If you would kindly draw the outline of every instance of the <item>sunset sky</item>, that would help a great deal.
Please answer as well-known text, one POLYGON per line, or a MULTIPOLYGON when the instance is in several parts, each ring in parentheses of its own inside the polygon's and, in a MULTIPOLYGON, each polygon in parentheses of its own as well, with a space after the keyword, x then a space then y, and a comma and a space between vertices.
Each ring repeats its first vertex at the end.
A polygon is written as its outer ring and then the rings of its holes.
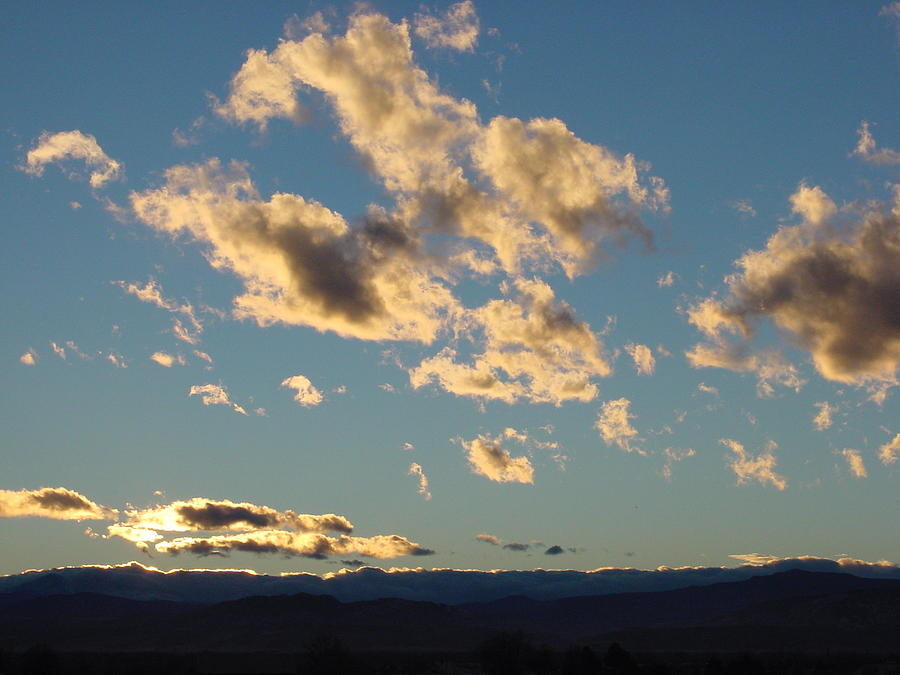
POLYGON ((900 1, 806 3, 338 3, 9 3, 1 8, 3 69, 0 289, 3 310, 0 499, 0 575, 33 568, 140 560, 161 569, 200 567, 324 573, 357 566, 493 569, 722 566, 800 556, 900 562, 900 404, 900 1))

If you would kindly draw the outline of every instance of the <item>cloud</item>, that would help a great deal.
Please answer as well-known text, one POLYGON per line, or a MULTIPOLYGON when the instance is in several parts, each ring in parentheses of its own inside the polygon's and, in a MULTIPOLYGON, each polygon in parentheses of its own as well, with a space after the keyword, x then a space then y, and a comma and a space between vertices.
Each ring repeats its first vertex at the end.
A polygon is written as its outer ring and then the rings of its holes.
POLYGON ((518 542, 509 542, 504 544, 503 544, 502 548, 512 551, 517 552, 524 552, 530 549, 530 544, 518 542))
POLYGON ((21 364, 32 366, 37 364, 38 358, 37 352, 32 348, 30 348, 22 354, 18 359, 21 364))
POLYGON ((845 449, 841 451, 841 453, 847 461, 848 467, 853 476, 857 478, 864 478, 868 477, 868 473, 865 467, 863 458, 859 450, 852 449, 845 449))
POLYGON ((415 450, 415 448, 414 444, 408 442, 404 442, 401 447, 402 450, 407 451, 411 451, 415 450))
POLYGON ((672 477, 672 465, 675 463, 696 455, 696 451, 690 448, 686 449, 666 448, 663 452, 666 459, 662 472, 663 476, 666 481, 671 481, 672 477))
POLYGON ((636 416, 630 414, 629 409, 631 402, 625 398, 620 399, 608 401, 603 404, 594 425, 607 445, 616 445, 625 452, 636 452, 640 454, 645 454, 643 450, 632 445, 633 441, 640 441, 637 430, 628 421, 636 416))
POLYGON ((470 0, 466 0, 450 6, 442 16, 436 16, 424 13, 415 13, 413 24, 416 35, 423 39, 430 48, 444 47, 465 52, 472 52, 477 42, 479 30, 479 22, 474 5, 470 0))
POLYGON ((460 438, 456 439, 466 452, 470 467, 473 473, 484 476, 495 482, 512 482, 533 484, 533 466, 526 456, 512 457, 509 451, 502 448, 503 435, 494 438, 487 435, 480 435, 471 441, 466 441, 460 438))
POLYGON ((879 205, 852 206, 839 210, 820 188, 802 185, 792 197, 793 210, 805 220, 800 225, 783 227, 768 240, 765 250, 747 252, 735 263, 739 271, 727 278, 729 296, 723 301, 713 296, 693 306, 688 313, 690 322, 711 339, 711 343, 697 345, 686 355, 694 367, 709 366, 757 372, 763 383, 774 380, 796 389, 803 384, 793 368, 778 353, 754 354, 749 349, 757 320, 768 318, 794 342, 810 352, 817 371, 828 380, 859 385, 868 382, 894 383, 900 358, 900 322, 896 308, 900 306, 900 191, 892 212, 879 205), (739 343, 728 342, 727 334, 739 335, 739 343))
POLYGON ((544 555, 559 555, 565 552, 559 545, 554 545, 547 548, 544 555))
POLYGON ((749 199, 737 200, 730 205, 741 214, 751 217, 755 217, 757 213, 753 207, 749 199))
POLYGON ((163 367, 170 368, 174 365, 186 365, 186 362, 184 358, 181 354, 173 355, 166 352, 159 351, 154 353, 150 356, 150 359, 163 367))
POLYGON ((610 375, 611 369, 603 354, 600 340, 587 324, 578 320, 571 306, 556 299, 552 288, 542 280, 517 278, 512 285, 503 284, 502 289, 507 296, 515 293, 511 299, 494 299, 466 316, 470 332, 480 332, 483 351, 474 355, 471 364, 458 363, 456 349, 447 347, 409 371, 411 385, 416 389, 435 381, 448 392, 461 396, 499 400, 510 404, 520 400, 536 403, 552 403, 557 406, 568 400, 590 401, 596 396, 597 388, 590 377, 610 375))
POLYGON ((275 554, 287 556, 300 556, 320 559, 332 555, 357 555, 382 559, 400 557, 409 555, 418 556, 430 555, 435 552, 398 535, 379 535, 367 538, 346 536, 332 537, 316 533, 300 533, 276 530, 263 530, 230 535, 218 535, 210 537, 181 537, 157 543, 154 548, 161 553, 175 555, 185 552, 203 556, 214 555, 226 555, 232 551, 275 554))
POLYGON ((243 415, 247 415, 245 409, 231 401, 226 390, 222 386, 210 384, 192 385, 187 396, 199 395, 204 406, 215 405, 224 405, 230 407, 236 412, 243 415))
POLYGON ((376 209, 372 211, 365 226, 352 231, 341 216, 316 202, 281 192, 265 202, 260 199, 244 167, 236 163, 224 168, 216 158, 202 165, 173 167, 166 171, 166 185, 160 189, 131 194, 132 206, 138 218, 155 229, 174 235, 184 233, 208 247, 206 255, 215 268, 232 272, 244 282, 245 292, 234 300, 234 316, 253 319, 262 326, 278 323, 307 326, 349 337, 371 340, 410 340, 431 343, 448 318, 460 309, 450 290, 431 278, 428 269, 415 262, 415 233, 376 209))
POLYGON ((63 360, 66 360, 66 355, 65 348, 61 346, 56 343, 51 341, 50 344, 51 349, 54 353, 58 357, 63 360))
MULTIPOLYGON (((426 230, 466 237, 468 249, 477 241, 491 248, 505 270, 517 273, 522 262, 549 259, 563 266, 571 277, 587 268, 596 256, 598 243, 605 238, 620 243, 635 233, 648 244, 651 236, 634 212, 640 207, 665 209, 668 193, 661 179, 641 176, 648 167, 629 154, 622 158, 604 147, 581 141, 559 119, 522 120, 498 116, 483 126, 473 103, 443 94, 429 75, 415 64, 407 22, 392 23, 387 17, 363 8, 350 15, 345 35, 308 34, 301 40, 285 39, 271 52, 252 50, 231 84, 231 95, 216 111, 228 120, 264 127, 274 117, 297 119, 297 93, 320 91, 334 110, 343 134, 397 201, 396 217, 407 223, 427 223, 426 230)), ((436 40, 454 40, 458 46, 468 46, 476 18, 470 3, 459 3, 441 19, 421 13, 417 25, 436 40)))
POLYGON ((146 581, 160 597, 192 602, 213 602, 257 595, 328 594, 343 602, 363 601, 389 597, 446 604, 493 601, 517 595, 540 600, 618 593, 658 591, 739 581, 792 570, 849 574, 872 579, 900 579, 900 566, 888 561, 871 562, 845 557, 834 559, 811 556, 779 557, 760 554, 737 554, 758 557, 756 564, 742 564, 734 567, 664 566, 649 570, 609 567, 588 571, 535 569, 531 570, 494 570, 490 571, 393 567, 387 570, 372 566, 317 575, 306 572, 288 573, 272 576, 240 570, 179 570, 163 571, 133 562, 123 565, 99 565, 39 570, 0 578, 0 587, 5 592, 26 583, 48 577, 72 579, 74 588, 87 588, 76 580, 87 578, 93 591, 99 583, 125 597, 146 598, 147 585, 134 586, 135 577, 146 581))
POLYGON ((639 375, 652 375, 655 368, 655 359, 651 349, 645 345, 632 343, 625 345, 625 349, 634 362, 635 369, 639 375))
POLYGON ((857 132, 859 137, 857 145, 851 154, 859 157, 866 162, 879 165, 900 164, 900 151, 889 148, 878 148, 875 139, 871 133, 868 121, 862 121, 860 127, 857 132))
POLYGON ((211 366, 213 364, 213 360, 211 356, 207 353, 203 351, 194 349, 192 352, 196 357, 206 362, 211 366))
POLYGON ((152 277, 142 286, 132 282, 118 281, 111 282, 121 288, 127 293, 134 296, 142 302, 148 303, 170 312, 182 315, 190 327, 185 326, 179 318, 173 319, 173 333, 176 338, 190 344, 198 344, 199 336, 203 331, 203 326, 197 317, 193 305, 187 302, 180 304, 173 300, 165 297, 159 283, 152 277))
POLYGON ((818 411, 813 420, 814 429, 821 431, 828 429, 833 425, 833 414, 838 410, 836 406, 831 405, 828 401, 823 402, 818 402, 814 404, 818 411))
POLYGON ((784 490, 787 486, 786 480, 773 471, 778 463, 772 451, 778 446, 770 440, 765 451, 754 457, 746 452, 743 445, 732 439, 722 439, 718 442, 730 449, 734 456, 728 459, 730 467, 737 477, 737 485, 745 484, 754 479, 763 485, 769 484, 779 490, 784 490))
POLYGON ((900 459, 900 433, 898 433, 892 440, 880 446, 879 453, 879 458, 885 465, 893 463, 900 459))
POLYGON ((123 356, 119 354, 112 352, 108 352, 104 357, 107 361, 113 365, 118 368, 127 368, 128 365, 123 356))
POLYGON ((496 546, 501 546, 501 540, 496 536, 484 533, 482 533, 475 535, 475 539, 496 546))
POLYGON ((63 161, 74 160, 83 161, 87 167, 94 170, 90 173, 89 181, 92 188, 102 188, 108 181, 120 179, 123 173, 121 164, 107 156, 97 142, 95 137, 77 130, 54 133, 45 131, 38 137, 33 147, 27 154, 23 170, 35 176, 41 176, 47 164, 61 165, 63 161))
POLYGON ((658 278, 656 283, 659 288, 670 287, 674 285, 677 275, 673 271, 669 271, 663 275, 658 278))
POLYGON ((417 493, 423 496, 426 501, 431 501, 432 495, 429 489, 429 481, 422 468, 422 466, 414 462, 409 465, 408 474, 418 476, 418 483, 417 493))
POLYGON ((697 385, 697 391, 709 394, 717 398, 719 397, 719 391, 716 387, 708 385, 702 382, 697 385))
POLYGON ((353 531, 353 526, 345 517, 333 514, 314 515, 298 514, 291 510, 279 511, 270 507, 246 502, 235 502, 225 499, 212 499, 195 497, 188 500, 180 500, 164 505, 143 509, 133 509, 125 512, 126 518, 124 525, 134 528, 157 530, 168 532, 277 529, 286 527, 300 533, 332 531, 348 534, 353 531))
POLYGON ((765 565, 780 561, 779 557, 766 554, 752 553, 747 554, 729 554, 728 557, 742 561, 751 565, 765 565))
POLYGON ((320 390, 315 387, 307 377, 298 374, 285 379, 281 383, 281 387, 294 389, 296 393, 293 398, 298 404, 304 407, 312 407, 320 404, 324 401, 324 397, 320 390))
POLYGON ((80 493, 61 487, 52 488, 46 487, 35 490, 0 490, 0 517, 8 518, 33 516, 61 520, 81 520, 85 519, 104 520, 113 519, 118 511, 95 503, 80 493))

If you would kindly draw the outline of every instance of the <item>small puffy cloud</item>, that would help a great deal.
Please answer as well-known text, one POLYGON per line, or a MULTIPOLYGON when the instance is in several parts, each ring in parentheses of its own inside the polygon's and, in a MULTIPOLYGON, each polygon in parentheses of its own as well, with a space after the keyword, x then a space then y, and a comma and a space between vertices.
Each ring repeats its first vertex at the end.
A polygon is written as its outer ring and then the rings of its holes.
POLYGON ((828 429, 833 425, 833 414, 837 411, 837 407, 826 401, 824 402, 818 402, 814 404, 818 411, 813 420, 813 425, 816 430, 822 431, 828 429))
POLYGON ((547 548, 544 555, 559 555, 565 552, 563 548, 557 545, 554 545, 547 548))
POLYGON ((482 533, 475 535, 475 539, 495 546, 501 546, 501 539, 491 534, 482 533))
POLYGON ((181 537, 157 543, 155 549, 161 553, 176 555, 184 551, 202 556, 215 555, 226 555, 232 551, 277 554, 288 556, 300 556, 320 559, 332 555, 346 555, 351 554, 374 558, 385 559, 411 555, 417 556, 430 555, 434 552, 399 535, 379 535, 371 537, 356 537, 346 536, 332 537, 316 533, 300 533, 277 530, 263 530, 229 535, 217 535, 210 537, 181 537))
POLYGON ((98 504, 78 492, 61 487, 52 488, 46 487, 35 490, 0 490, 0 516, 5 518, 34 516, 60 520, 81 520, 85 519, 104 520, 113 519, 118 511, 98 504))
POLYGON ((431 500, 432 495, 429 488, 429 481, 421 466, 414 462, 409 465, 408 474, 410 475, 414 475, 418 477, 418 484, 417 493, 423 496, 423 498, 427 501, 431 500))
POLYGON ((526 543, 518 542, 509 542, 502 545, 504 549, 516 552, 524 552, 530 550, 530 544, 526 543))
POLYGON ((697 388, 699 392, 706 393, 715 397, 719 398, 719 391, 716 387, 708 385, 702 382, 698 384, 697 388))
POLYGON ((868 121, 863 121, 857 132, 858 136, 858 142, 855 148, 851 154, 859 157, 864 161, 869 163, 886 165, 891 164, 900 164, 900 151, 889 148, 878 148, 875 140, 870 130, 868 121))
POLYGON ((841 451, 841 453, 847 462, 850 471, 855 478, 865 478, 869 476, 865 466, 863 458, 859 450, 851 449, 845 449, 841 451))
POLYGON ((504 439, 502 435, 495 438, 487 435, 481 435, 470 441, 455 439, 466 452, 472 472, 478 475, 482 475, 495 482, 512 482, 533 484, 533 467, 527 456, 512 457, 508 450, 503 449, 502 444, 504 439))
POLYGON ((880 446, 879 453, 879 458, 884 465, 891 464, 900 459, 900 433, 898 433, 892 440, 880 446))
POLYGON ((64 161, 75 160, 83 161, 91 171, 89 179, 92 188, 102 188, 108 181, 119 179, 122 175, 122 167, 119 162, 108 157, 97 142, 95 137, 77 130, 54 133, 45 131, 37 139, 32 149, 28 152, 23 170, 33 175, 41 176, 47 164, 61 165, 64 161))
POLYGON ((424 13, 416 13, 413 22, 415 32, 430 48, 444 47, 462 51, 474 51, 479 32, 479 22, 474 5, 471 0, 466 0, 450 6, 444 14, 440 16, 424 13))
POLYGON ((56 343, 51 341, 49 344, 54 354, 62 360, 66 360, 66 352, 64 347, 59 345, 56 343))
POLYGON ((645 345, 630 343, 625 346, 626 351, 632 359, 636 370, 639 375, 652 375, 655 369, 655 360, 652 350, 645 345))
POLYGON ((112 352, 108 352, 104 357, 107 361, 113 365, 118 368, 127 368, 128 365, 123 356, 119 354, 112 352))
POLYGON ((404 442, 401 447, 402 450, 407 451, 411 451, 415 450, 415 448, 414 444, 408 442, 404 442))
POLYGON ((597 388, 590 378, 607 376, 611 371, 598 337, 585 322, 579 321, 569 304, 557 300, 551 287, 542 280, 517 278, 512 286, 505 284, 501 287, 507 295, 515 293, 511 299, 496 299, 469 313, 467 320, 470 330, 483 334, 484 351, 473 355, 471 365, 457 361, 457 351, 448 347, 409 371, 411 385, 416 389, 434 381, 447 391, 456 395, 514 403, 521 399, 534 403, 552 403, 557 406, 568 400, 590 401, 596 396, 597 388))
POLYGON ((659 288, 671 287, 675 282, 677 275, 672 271, 668 271, 667 273, 659 277, 656 282, 659 288))
POLYGON ((299 404, 304 407, 312 407, 321 404, 324 399, 323 395, 311 382, 307 377, 300 374, 287 378, 281 382, 281 387, 292 389, 296 392, 292 398, 299 404))
POLYGON ((743 215, 751 217, 755 217, 757 213, 753 207, 749 199, 744 199, 733 202, 731 205, 737 212, 743 215))
POLYGON ((243 415, 247 415, 245 409, 231 401, 225 388, 219 385, 207 384, 202 385, 192 385, 187 396, 200 396, 204 406, 217 405, 224 405, 243 415))
POLYGON ((689 320, 712 341, 698 345, 687 354, 694 367, 709 366, 757 372, 762 380, 779 382, 796 389, 802 384, 793 368, 777 353, 755 354, 749 349, 757 320, 767 318, 811 354, 817 371, 828 380, 859 385, 869 382, 895 383, 900 357, 900 329, 895 308, 900 306, 900 207, 889 211, 881 204, 849 207, 839 212, 833 202, 819 189, 802 185, 792 198, 794 211, 804 218, 802 225, 783 227, 768 240, 765 250, 746 252, 736 263, 739 271, 727 278, 730 293, 726 299, 708 298, 689 309, 689 320), (727 335, 739 335, 741 342, 729 342, 727 335))
POLYGON ((333 514, 314 515, 298 514, 291 510, 279 511, 267 506, 243 502, 235 502, 225 499, 212 499, 196 497, 146 509, 133 509, 126 512, 125 526, 169 532, 276 529, 286 527, 298 532, 317 532, 332 531, 346 533, 352 532, 353 526, 345 517, 333 514))
POLYGON ((777 461, 772 451, 777 447, 775 443, 771 441, 767 444, 766 450, 755 457, 747 453, 743 445, 732 439, 722 439, 718 442, 727 447, 733 454, 728 460, 731 468, 737 477, 737 485, 745 484, 754 479, 763 485, 769 484, 779 490, 784 490, 787 486, 786 480, 775 472, 777 461))
POLYGON ((631 402, 625 398, 608 401, 603 404, 599 412, 594 426, 600 433, 601 438, 609 445, 616 445, 625 452, 636 452, 640 454, 645 454, 642 450, 632 445, 633 441, 639 441, 637 430, 631 425, 630 420, 636 417, 629 412, 631 402))
POLYGON ((38 360, 38 356, 36 351, 32 348, 30 348, 22 354, 18 359, 21 364, 31 366, 36 364, 38 360))
POLYGON ((672 466, 675 463, 696 455, 695 450, 689 448, 685 449, 667 448, 662 452, 666 460, 662 470, 663 476, 666 481, 671 481, 672 477, 672 466))
POLYGON ((72 210, 77 210, 82 208, 82 204, 80 202, 76 201, 71 201, 70 204, 70 208, 74 209, 72 210))
POLYGON ((154 353, 150 356, 150 360, 164 367, 169 368, 175 365, 186 365, 186 362, 184 358, 181 354, 173 355, 163 351, 159 351, 154 353))

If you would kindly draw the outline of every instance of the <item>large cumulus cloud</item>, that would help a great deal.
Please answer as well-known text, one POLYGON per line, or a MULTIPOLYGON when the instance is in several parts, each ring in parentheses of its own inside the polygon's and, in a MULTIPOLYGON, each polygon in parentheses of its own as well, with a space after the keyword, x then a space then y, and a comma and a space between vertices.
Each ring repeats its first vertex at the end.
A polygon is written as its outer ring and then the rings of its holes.
POLYGON ((783 362, 751 352, 750 345, 758 320, 768 318, 792 341, 809 352, 819 374, 830 380, 846 383, 895 382, 900 361, 900 199, 891 207, 883 205, 851 205, 840 210, 820 188, 802 185, 792 197, 793 210, 804 219, 800 225, 782 227, 769 240, 764 249, 745 253, 736 263, 738 271, 728 278, 728 296, 722 299, 711 297, 690 309, 689 320, 711 340, 694 347, 687 356, 695 366, 715 366, 741 370, 763 370, 768 364, 787 385, 797 385, 796 376, 783 362), (729 334, 739 336, 738 343, 728 339, 729 334))

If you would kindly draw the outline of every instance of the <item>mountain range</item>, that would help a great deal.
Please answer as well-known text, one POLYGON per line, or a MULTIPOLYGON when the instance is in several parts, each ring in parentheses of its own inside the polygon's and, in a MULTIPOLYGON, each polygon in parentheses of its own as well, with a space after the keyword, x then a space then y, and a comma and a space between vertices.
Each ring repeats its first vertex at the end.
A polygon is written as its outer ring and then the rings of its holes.
POLYGON ((900 580, 862 578, 847 574, 795 570, 742 580, 662 591, 582 596, 545 600, 519 596, 456 605, 391 598, 343 602, 330 595, 300 593, 200 600, 198 591, 174 599, 162 597, 169 592, 151 583, 142 586, 137 575, 116 586, 100 583, 91 591, 85 582, 103 577, 50 574, 36 576, 0 594, 0 648, 23 649, 40 642, 67 651, 299 651, 317 636, 335 637, 353 650, 404 651, 458 651, 476 649, 488 636, 504 631, 523 631, 534 640, 556 647, 576 643, 601 646, 616 641, 640 651, 666 650, 731 651, 900 651, 900 580))

